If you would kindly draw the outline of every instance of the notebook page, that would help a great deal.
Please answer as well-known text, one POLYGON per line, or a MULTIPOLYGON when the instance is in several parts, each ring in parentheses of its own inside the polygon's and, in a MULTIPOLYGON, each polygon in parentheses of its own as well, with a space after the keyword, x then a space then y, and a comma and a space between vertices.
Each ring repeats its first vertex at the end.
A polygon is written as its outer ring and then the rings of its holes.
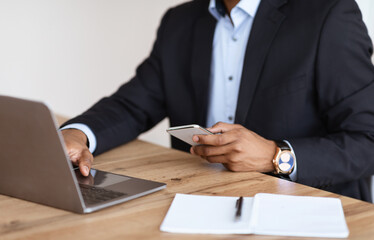
POLYGON ((213 234, 246 234, 251 233, 249 225, 252 203, 253 198, 243 198, 242 216, 239 221, 235 220, 236 207, 236 201, 239 197, 208 196, 196 195, 176 194, 176 195, 160 228, 161 231, 177 233, 190 233, 213 234))
POLYGON ((301 196, 293 196, 259 193, 254 198, 253 209, 251 226, 255 234, 290 236, 317 237, 326 237, 343 238, 348 237, 349 233, 346 223, 343 210, 340 199, 334 198, 313 197, 301 196))

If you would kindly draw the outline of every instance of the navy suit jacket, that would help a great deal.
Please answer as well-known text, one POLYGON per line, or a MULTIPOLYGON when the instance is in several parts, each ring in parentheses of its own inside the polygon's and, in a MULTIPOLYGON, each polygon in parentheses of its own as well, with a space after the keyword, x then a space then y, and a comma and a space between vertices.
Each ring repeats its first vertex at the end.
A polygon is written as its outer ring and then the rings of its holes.
MULTIPOLYGON (((297 157, 297 182, 345 195, 371 201, 368 178, 374 173, 374 69, 370 59, 373 48, 358 7, 354 0, 262 0, 255 17, 246 51, 236 113, 235 122, 242 125, 268 139, 286 139, 292 144, 297 157)), ((195 123, 202 125, 206 124, 209 93, 209 81, 213 38, 216 21, 208 11, 209 0, 195 0, 169 10, 163 17, 153 49, 149 57, 137 68, 136 76, 117 90, 113 95, 102 99, 86 112, 66 123, 77 122, 87 124, 97 136, 97 154, 134 139, 141 133, 151 128, 165 117, 169 117, 171 126, 195 123)), ((172 139, 172 147, 182 150, 188 150, 189 146, 176 139, 172 139)))

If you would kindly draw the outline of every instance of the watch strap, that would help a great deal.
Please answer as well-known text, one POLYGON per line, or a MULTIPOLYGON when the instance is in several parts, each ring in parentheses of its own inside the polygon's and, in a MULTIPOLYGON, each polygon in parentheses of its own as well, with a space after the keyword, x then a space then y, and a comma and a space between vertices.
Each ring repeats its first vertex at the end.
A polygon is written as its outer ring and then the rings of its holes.
POLYGON ((285 150, 292 151, 292 150, 288 144, 282 140, 274 140, 274 141, 279 148, 283 151, 285 150))

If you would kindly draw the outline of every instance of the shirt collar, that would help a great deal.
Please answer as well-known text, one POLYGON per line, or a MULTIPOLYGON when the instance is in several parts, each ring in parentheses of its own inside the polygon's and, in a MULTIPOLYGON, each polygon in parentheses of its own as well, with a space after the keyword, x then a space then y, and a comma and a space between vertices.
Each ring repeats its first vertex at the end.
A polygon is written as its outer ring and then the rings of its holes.
MULTIPOLYGON (((239 8, 243 10, 245 12, 253 18, 256 14, 257 10, 261 0, 240 0, 240 1, 235 7, 235 8, 239 8)), ((210 0, 209 7, 209 12, 218 20, 226 15, 226 10, 224 5, 223 0, 210 0)))

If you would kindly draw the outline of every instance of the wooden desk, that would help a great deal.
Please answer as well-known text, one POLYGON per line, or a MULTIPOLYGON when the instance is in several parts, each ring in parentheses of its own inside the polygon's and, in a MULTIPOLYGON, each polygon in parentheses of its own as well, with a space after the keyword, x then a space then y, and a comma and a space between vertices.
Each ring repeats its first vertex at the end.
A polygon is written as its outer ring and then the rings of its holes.
POLYGON ((173 234, 160 232, 159 227, 176 193, 233 196, 253 196, 259 192, 331 197, 339 197, 342 201, 351 239, 374 239, 374 205, 369 203, 345 197, 258 173, 236 173, 227 171, 219 164, 209 164, 203 160, 186 153, 162 147, 142 141, 137 140, 101 155, 95 159, 94 167, 103 170, 167 183, 167 189, 103 210, 86 215, 81 215, 5 196, 0 195, 0 239, 91 239, 232 239, 290 239, 290 238, 253 235, 195 235, 173 234))

